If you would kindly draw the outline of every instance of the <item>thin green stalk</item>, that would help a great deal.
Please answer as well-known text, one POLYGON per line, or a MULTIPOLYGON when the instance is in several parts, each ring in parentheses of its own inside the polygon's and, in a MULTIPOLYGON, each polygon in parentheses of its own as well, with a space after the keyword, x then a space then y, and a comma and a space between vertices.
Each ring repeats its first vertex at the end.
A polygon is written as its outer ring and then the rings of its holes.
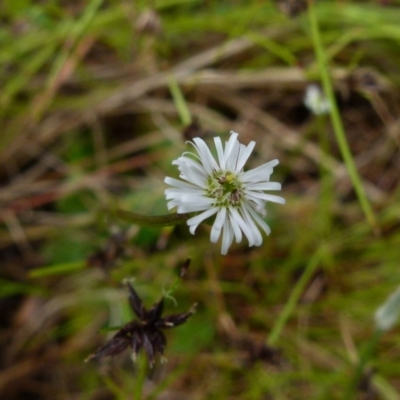
POLYGON ((347 141, 342 122, 335 98, 332 82, 329 73, 329 69, 324 48, 322 42, 313 0, 309 0, 308 12, 311 30, 311 34, 316 55, 322 83, 325 94, 329 100, 331 105, 331 110, 330 114, 335 135, 342 156, 362 209, 369 223, 376 233, 379 232, 378 224, 369 201, 367 197, 355 164, 347 141))
POLYGON ((170 92, 172 96, 180 118, 181 122, 184 126, 188 126, 192 121, 191 115, 184 97, 176 80, 174 77, 170 77, 168 81, 169 87, 170 92))
POLYGON ((29 278, 38 278, 56 275, 65 274, 71 274, 83 269, 86 267, 86 263, 82 261, 74 261, 72 262, 62 263, 54 265, 37 268, 29 272, 29 278))
MULTIPOLYGON (((328 237, 331 230, 332 223, 331 208, 333 188, 332 175, 330 171, 321 163, 320 168, 320 176, 321 184, 318 221, 317 222, 319 226, 321 236, 324 238, 328 237)), ((320 147, 322 151, 322 157, 327 157, 330 153, 329 139, 326 133, 326 124, 327 120, 325 115, 317 116, 317 123, 320 147)))
POLYGON ((323 248, 317 250, 309 261, 304 272, 300 278, 297 282, 283 310, 280 314, 268 338, 267 343, 271 346, 275 345, 285 325, 290 317, 293 313, 296 306, 307 284, 311 278, 315 271, 318 266, 322 256, 323 248))

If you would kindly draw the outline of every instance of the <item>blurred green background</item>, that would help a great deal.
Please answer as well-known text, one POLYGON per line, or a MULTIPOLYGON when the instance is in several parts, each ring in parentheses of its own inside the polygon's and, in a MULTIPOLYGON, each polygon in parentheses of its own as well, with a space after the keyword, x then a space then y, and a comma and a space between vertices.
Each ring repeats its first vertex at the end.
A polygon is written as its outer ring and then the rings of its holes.
POLYGON ((400 399, 400 327, 376 333, 374 312, 400 284, 400 182, 400 0, 321 0, 316 2, 296 0, 164 0, 144 1, 122 0, 66 1, 2 0, 0 8, 0 399, 158 399, 162 400, 199 399, 400 399), (248 248, 246 242, 232 246, 227 256, 220 256, 220 244, 209 243, 209 226, 203 224, 192 237, 185 225, 160 229, 139 227, 115 218, 106 211, 116 206, 145 215, 166 214, 164 176, 178 176, 172 161, 188 149, 186 141, 198 135, 211 144, 213 136, 229 137, 230 129, 240 133, 240 142, 257 141, 250 168, 276 158, 281 160, 271 179, 282 183, 286 206, 269 204, 267 220, 273 231, 260 248, 248 248), (113 334, 109 327, 121 326, 133 318, 127 299, 126 279, 130 279, 148 308, 166 294, 166 313, 186 312, 194 302, 198 310, 187 323, 167 332, 166 360, 150 369, 143 355, 133 364, 128 350, 114 358, 84 364, 84 360, 113 334), (308 84, 322 80, 331 101, 335 101, 331 115, 314 116, 302 103, 308 84), (189 257, 192 262, 182 282, 178 278, 178 270, 189 257))

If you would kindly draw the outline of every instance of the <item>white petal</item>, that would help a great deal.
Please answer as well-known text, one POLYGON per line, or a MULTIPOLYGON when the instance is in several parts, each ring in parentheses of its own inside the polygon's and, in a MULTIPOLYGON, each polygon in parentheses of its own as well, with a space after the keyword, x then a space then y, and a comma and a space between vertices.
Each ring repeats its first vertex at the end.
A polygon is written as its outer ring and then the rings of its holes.
POLYGON ((215 146, 217 151, 220 169, 224 171, 225 169, 225 161, 223 148, 222 144, 221 139, 220 137, 216 137, 214 138, 215 146))
POLYGON ((271 232, 271 230, 269 226, 265 222, 252 207, 245 205, 246 208, 251 215, 257 223, 264 231, 268 236, 271 232))
POLYGON ((195 147, 199 153, 200 159, 206 171, 209 175, 212 175, 213 171, 213 170, 217 170, 219 169, 217 164, 208 147, 204 141, 202 139, 198 138, 194 138, 193 141, 195 143, 195 147))
POLYGON ((203 210, 207 209, 213 206, 213 201, 191 201, 187 200, 189 201, 180 201, 180 206, 186 210, 185 212, 191 212, 203 210))
POLYGON ((269 182, 265 181, 267 182, 254 183, 250 183, 246 184, 246 188, 245 192, 249 191, 270 190, 281 190, 281 184, 277 182, 269 182))
MULTIPOLYGON (((200 165, 201 168, 203 168, 201 161, 200 155, 198 153, 190 152, 184 152, 181 157, 174 161, 179 161, 180 163, 182 162, 178 160, 180 160, 183 158, 187 159, 191 159, 196 162, 200 165), (194 157, 194 160, 193 159, 194 157)), ((195 146, 193 142, 186 142, 192 145, 196 150, 197 152, 197 147, 195 146)))
POLYGON ((226 219, 226 215, 227 213, 225 208, 221 208, 223 209, 220 209, 217 215, 211 230, 210 237, 210 241, 215 244, 218 240, 220 236, 222 228, 226 219))
POLYGON ((254 221, 250 214, 246 209, 242 209, 244 215, 244 219, 249 226, 249 227, 252 231, 255 239, 254 240, 254 246, 261 246, 263 241, 263 238, 261 234, 260 230, 254 221))
POLYGON ((249 193, 246 193, 246 202, 251 202, 256 204, 257 208, 264 210, 266 205, 266 201, 257 197, 253 196, 253 192, 249 193))
POLYGON ((214 198, 206 196, 204 192, 203 190, 203 192, 199 194, 183 193, 180 197, 180 199, 182 203, 194 203, 209 204, 214 204, 216 200, 214 198))
POLYGON ((223 237, 222 242, 221 253, 222 255, 226 255, 230 246, 231 246, 233 239, 233 233, 232 228, 228 219, 225 219, 223 230, 223 237))
POLYGON ((205 178, 195 170, 190 168, 185 168, 182 172, 183 175, 186 180, 202 188, 206 188, 207 186, 207 182, 205 178))
POLYGON ((252 152, 255 146, 255 142, 253 141, 251 141, 247 147, 245 145, 242 151, 240 151, 236 167, 236 172, 240 172, 243 168, 248 159, 252 152))
POLYGON ((236 243, 237 243, 241 242, 242 238, 242 232, 236 220, 233 216, 230 208, 229 213, 229 220, 231 224, 233 231, 234 234, 236 239, 236 243))
POLYGON ((210 208, 210 206, 208 205, 203 205, 195 203, 186 203, 184 204, 180 203, 177 208, 177 212, 180 213, 190 213, 195 212, 204 211, 210 208))
POLYGON ((226 141, 225 152, 225 157, 229 157, 231 153, 233 148, 239 146, 239 143, 237 139, 238 135, 238 133, 231 131, 230 133, 231 135, 228 141, 227 143, 226 141))
POLYGON ((286 202, 286 200, 282 197, 274 195, 263 193, 252 192, 251 195, 257 198, 264 200, 281 204, 285 204, 286 202))
POLYGON ((230 162, 231 162, 231 157, 232 151, 234 148, 239 146, 239 143, 237 139, 238 135, 239 134, 231 130, 231 135, 228 141, 228 142, 225 143, 225 148, 224 155, 225 163, 230 162))
POLYGON ((273 167, 279 164, 279 160, 273 160, 260 166, 254 169, 248 171, 243 174, 242 177, 243 182, 247 183, 248 182, 261 182, 268 181, 273 171, 273 167))
POLYGON ((219 209, 216 207, 209 209, 198 215, 187 220, 187 224, 190 228, 190 232, 193 234, 199 224, 209 217, 215 214, 219 209))
POLYGON ((227 170, 235 171, 238 157, 241 145, 236 138, 237 134, 233 135, 231 135, 231 137, 228 142, 225 151, 225 158, 226 166, 227 170))
POLYGON ((258 228, 252 218, 250 214, 244 206, 241 208, 242 214, 242 215, 246 223, 251 230, 254 238, 254 244, 255 246, 259 246, 261 245, 263 240, 260 232, 258 228))
POLYGON ((205 178, 207 177, 207 174, 203 166, 194 160, 183 156, 172 162, 173 165, 177 165, 179 170, 181 171, 186 169, 189 168, 193 169, 205 178))
POLYGON ((252 231, 247 225, 244 219, 243 218, 235 208, 232 208, 231 211, 232 216, 235 220, 243 232, 246 236, 249 242, 249 246, 253 246, 255 242, 255 238, 252 231))
POLYGON ((167 202, 167 206, 168 210, 170 210, 176 207, 179 207, 181 203, 180 202, 179 200, 174 200, 167 202))
POLYGON ((171 189, 166 189, 164 192, 167 200, 175 198, 180 198, 185 195, 199 196, 204 195, 204 190, 202 189, 181 189, 169 188, 171 189))
POLYGON ((177 188, 186 189, 198 189, 198 187, 189 183, 169 177, 166 177, 164 180, 165 183, 175 187, 177 188))

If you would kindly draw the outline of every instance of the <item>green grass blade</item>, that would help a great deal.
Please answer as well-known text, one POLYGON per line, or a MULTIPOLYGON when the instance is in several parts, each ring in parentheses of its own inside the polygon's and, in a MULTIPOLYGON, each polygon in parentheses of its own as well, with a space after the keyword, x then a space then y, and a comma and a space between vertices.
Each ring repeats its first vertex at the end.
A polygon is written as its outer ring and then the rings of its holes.
POLYGON ((375 232, 379 232, 378 225, 370 203, 367 197, 350 150, 334 94, 332 82, 329 73, 329 67, 326 60, 326 57, 320 34, 316 12, 312 0, 309 3, 309 18, 312 38, 322 83, 324 91, 331 104, 331 113, 330 113, 334 131, 339 148, 362 209, 369 223, 375 232))

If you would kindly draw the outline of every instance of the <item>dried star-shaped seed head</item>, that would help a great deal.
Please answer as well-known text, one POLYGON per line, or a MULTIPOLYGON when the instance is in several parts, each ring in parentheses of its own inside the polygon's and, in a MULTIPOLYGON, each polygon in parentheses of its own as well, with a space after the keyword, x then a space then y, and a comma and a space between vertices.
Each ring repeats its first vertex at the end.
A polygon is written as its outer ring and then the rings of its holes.
POLYGON ((124 351, 127 347, 131 347, 134 360, 142 348, 145 350, 151 366, 153 367, 157 353, 162 355, 166 346, 166 339, 161 329, 170 328, 183 324, 195 311, 195 305, 186 313, 174 314, 162 318, 164 303, 164 297, 147 311, 142 301, 132 286, 128 283, 130 305, 138 319, 130 322, 124 326, 105 344, 95 353, 89 356, 85 361, 116 355, 124 351))

